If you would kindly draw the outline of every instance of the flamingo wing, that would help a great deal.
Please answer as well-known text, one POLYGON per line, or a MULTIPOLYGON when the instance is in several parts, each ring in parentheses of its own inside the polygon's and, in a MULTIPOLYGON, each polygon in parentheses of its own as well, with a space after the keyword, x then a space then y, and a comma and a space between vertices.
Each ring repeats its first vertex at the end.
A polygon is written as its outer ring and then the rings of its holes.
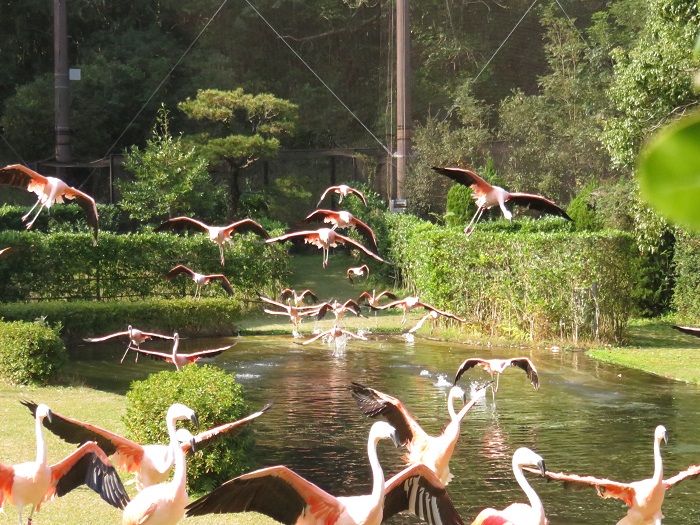
MULTIPOLYGON (((213 443, 218 439, 228 435, 231 436, 241 429, 242 425, 249 422, 265 413, 273 405, 267 404, 262 409, 239 420, 220 425, 203 432, 198 433, 194 438, 194 442, 198 451, 202 447, 213 443)), ((190 441, 181 443, 182 450, 185 454, 189 454, 193 453, 190 441)))
POLYGON ((353 247, 359 249, 368 255, 381 262, 387 262, 377 254, 373 252, 369 249, 360 243, 346 236, 336 233, 336 240, 350 246, 347 247, 353 247))
POLYGON ((320 305, 316 306, 317 310, 316 311, 316 319, 318 320, 322 320, 328 312, 333 310, 333 306, 329 303, 325 302, 320 305))
POLYGON ((306 297, 307 297, 311 298, 312 302, 316 302, 319 300, 316 294, 315 294, 309 289, 307 289, 302 292, 299 296, 302 300, 306 297))
POLYGON ((397 296, 393 293, 385 290, 380 293, 376 296, 377 301, 378 300, 385 296, 392 300, 397 300, 397 296))
POLYGON ((427 320, 432 317, 432 312, 429 312, 426 314, 417 322, 415 326, 408 330, 408 333, 414 333, 420 329, 425 322, 427 320))
MULTIPOLYGON (((79 445, 88 442, 95 442, 107 456, 113 456, 114 462, 119 468, 131 472, 138 470, 142 461, 144 450, 142 446, 126 438, 95 425, 77 420, 51 411, 52 416, 51 421, 44 419, 44 426, 55 435, 67 442, 79 445)), ((19 401, 30 410, 35 418, 37 403, 25 400, 19 401)))
POLYGON ((301 222, 304 224, 322 222, 330 222, 337 225, 338 223, 338 212, 330 210, 324 209, 317 209, 305 217, 301 222))
POLYGON ((187 354, 178 354, 182 357, 185 357, 189 363, 193 363, 202 358, 212 358, 217 356, 221 354, 230 348, 236 345, 229 345, 224 347, 213 349, 209 349, 191 353, 187 354))
POLYGON ((376 236, 374 232, 371 227, 359 219, 355 217, 353 219, 353 224, 356 230, 364 239, 366 243, 372 247, 375 252, 378 252, 378 248, 377 243, 376 236))
POLYGON ((384 393, 356 382, 351 382, 352 395, 362 412, 367 416, 373 418, 382 415, 396 430, 399 438, 399 442, 403 445, 407 445, 419 437, 423 436, 427 438, 426 434, 400 400, 384 393))
MULTIPOLYGON (((616 498, 624 501, 627 506, 632 507, 636 492, 633 484, 623 483, 601 478, 597 478, 592 476, 584 476, 546 471, 544 476, 550 479, 563 482, 566 489, 582 486, 591 486, 595 488, 599 496, 603 498, 616 498)), ((526 471, 536 474, 541 475, 541 470, 528 467, 521 467, 526 471)))
POLYGON ((142 330, 142 335, 151 338, 157 338, 162 339, 173 340, 174 338, 173 336, 162 334, 147 332, 143 332, 142 330))
POLYGON ((233 513, 251 511, 262 513, 286 525, 294 525, 300 517, 309 512, 317 519, 327 525, 333 525, 344 510, 344 505, 337 499, 284 466, 275 466, 248 473, 228 481, 210 493, 189 504, 186 508, 186 516, 196 516, 214 513, 233 513))
POLYGON ((366 342, 367 338, 361 335, 345 330, 341 330, 343 334, 351 337, 356 339, 365 340, 366 342))
POLYGON ((29 187, 32 183, 44 185, 48 184, 48 179, 42 175, 25 166, 17 164, 13 164, 0 169, 0 184, 8 185, 30 191, 29 187))
POLYGON ((88 342, 100 342, 114 338, 123 336, 127 336, 129 335, 129 331, 121 331, 123 332, 119 332, 106 335, 101 337, 93 338, 83 338, 83 341, 88 342))
POLYGON ((14 467, 0 462, 0 509, 1 511, 5 501, 9 499, 12 493, 12 488, 14 480, 14 467))
POLYGON ((573 221, 564 210, 552 201, 543 197, 538 195, 516 192, 510 193, 506 201, 516 205, 524 206, 531 209, 554 215, 560 216, 570 221, 573 221))
POLYGON ((471 170, 454 167, 437 167, 433 166, 432 169, 438 173, 446 176, 456 182, 469 187, 477 193, 482 195, 487 193, 493 189, 493 186, 486 181, 471 170))
POLYGON ((129 346, 129 350, 132 350, 141 354, 145 355, 154 360, 164 361, 168 362, 172 362, 172 354, 151 350, 147 350, 140 348, 129 346))
POLYGON ((93 237, 96 244, 98 237, 98 214, 95 201, 91 196, 73 187, 68 187, 65 191, 64 195, 66 199, 74 200, 83 210, 86 214, 87 223, 93 230, 93 237))
POLYGON ((0 256, 1 256, 9 251, 15 249, 12 247, 8 247, 0 249, 0 256))
POLYGON ((100 495, 102 499, 116 508, 123 509, 130 500, 114 467, 105 454, 95 442, 89 442, 84 444, 63 460, 51 466, 51 487, 45 496, 44 501, 52 498, 54 494, 61 497, 79 486, 84 484, 100 495))
POLYGON ((342 306, 344 310, 349 310, 356 314, 356 315, 361 316, 361 309, 360 305, 356 301, 352 299, 348 299, 342 306))
POLYGON ((454 380, 453 384, 456 384, 464 373, 470 369, 476 366, 485 364, 487 361, 483 359, 479 358, 468 358, 459 367, 454 380))
POLYGON ((673 325, 672 328, 688 335, 691 335, 696 337, 700 337, 700 328, 695 327, 679 326, 673 325))
POLYGON ((348 187, 348 194, 353 194, 359 197, 362 201, 365 206, 367 206, 367 202, 365 197, 362 192, 354 188, 350 187, 348 187))
POLYGON ((499 511, 495 509, 491 508, 487 508, 480 512, 471 525, 513 525, 513 523, 506 518, 500 515, 499 511))
POLYGON ((666 489, 670 488, 684 480, 689 479, 694 479, 700 475, 700 465, 693 465, 680 472, 674 476, 663 481, 666 489))
POLYGON ((198 220, 191 218, 182 216, 170 219, 157 226, 154 230, 155 232, 168 231, 182 231, 188 229, 196 229, 207 232, 209 231, 210 227, 206 224, 198 220))
POLYGON ((535 390, 538 390, 540 385, 539 381, 539 377, 536 369, 533 363, 529 358, 522 357, 520 358, 514 358, 510 360, 510 365, 515 367, 519 367, 526 372, 535 390))
POLYGON ((334 191, 339 190, 340 186, 335 185, 337 186, 331 186, 326 189, 321 196, 317 204, 317 209, 328 193, 334 191))
POLYGON ((317 230, 302 230, 287 233, 277 237, 266 239, 266 243, 280 242, 285 241, 296 238, 301 237, 305 238, 306 242, 312 242, 318 239, 319 235, 317 230))
POLYGON ((249 218, 247 218, 237 221, 227 226, 224 231, 229 236, 234 233, 239 233, 243 234, 249 232, 255 233, 266 239, 270 238, 268 233, 261 224, 254 220, 249 218))
POLYGON ((258 295, 259 299, 265 302, 286 310, 288 309, 288 306, 282 303, 280 303, 267 297, 260 293, 258 293, 258 295))
POLYGON ((323 337, 328 335, 332 332, 332 328, 316 335, 300 344, 305 345, 310 344, 323 337))
POLYGON ((234 291, 228 278, 222 274, 215 274, 207 276, 207 280, 217 280, 228 294, 228 295, 232 296, 234 295, 234 291))
POLYGON ((463 521, 454 506, 444 486, 433 472, 426 466, 422 464, 416 464, 408 467, 386 481, 384 507, 383 522, 399 512, 407 511, 417 516, 430 525, 463 525, 463 521))
POLYGON ((165 276, 166 279, 171 280, 179 275, 184 273, 190 276, 191 278, 194 277, 194 271, 183 265, 178 265, 170 270, 165 276))

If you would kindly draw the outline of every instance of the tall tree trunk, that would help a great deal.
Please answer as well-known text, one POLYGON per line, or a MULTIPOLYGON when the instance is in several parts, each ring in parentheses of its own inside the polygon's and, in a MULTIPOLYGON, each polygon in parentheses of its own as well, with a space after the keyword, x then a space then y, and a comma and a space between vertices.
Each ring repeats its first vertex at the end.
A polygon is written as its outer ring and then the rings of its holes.
POLYGON ((240 171, 238 167, 232 166, 229 181, 227 219, 230 223, 237 218, 239 204, 241 193, 239 183, 239 175, 240 171))

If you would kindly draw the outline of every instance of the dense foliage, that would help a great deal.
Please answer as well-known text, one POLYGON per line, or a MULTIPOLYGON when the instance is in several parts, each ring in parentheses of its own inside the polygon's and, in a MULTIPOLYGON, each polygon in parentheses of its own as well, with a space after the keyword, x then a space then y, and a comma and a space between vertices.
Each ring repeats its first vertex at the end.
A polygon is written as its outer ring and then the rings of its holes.
POLYGON ((674 260, 676 276, 676 284, 674 293, 673 302, 679 317, 679 322, 695 325, 700 324, 700 235, 683 232, 678 232, 674 260))
POLYGON ((50 327, 41 319, 29 322, 20 321, 6 322, 0 321, 0 379, 11 384, 44 384, 55 378, 67 363, 68 359, 65 347, 58 334, 59 330, 50 327))
MULTIPOLYGON (((200 366, 192 364, 179 371, 164 371, 150 376, 146 380, 133 382, 127 394, 128 405, 124 421, 129 432, 129 437, 138 443, 169 443, 165 420, 165 416, 170 405, 174 403, 181 403, 196 411, 201 429, 195 429, 191 423, 178 423, 178 427, 183 426, 195 434, 219 425, 240 419, 250 412, 244 400, 241 387, 235 380, 235 376, 211 365, 200 366)), ((195 492, 207 492, 248 469, 250 465, 246 462, 247 452, 253 440, 248 428, 243 428, 241 433, 234 433, 216 440, 201 451, 187 458, 187 481, 189 490, 195 492)))
MULTIPOLYGON (((139 299, 165 297, 174 298, 194 294, 196 284, 185 274, 169 282, 163 276, 174 266, 183 264, 200 273, 223 273, 228 276, 237 297, 255 297, 257 290, 275 294, 284 282, 288 264, 286 250, 283 246, 266 244, 255 234, 234 235, 233 242, 226 247, 228 266, 221 268, 218 246, 201 233, 184 236, 166 233, 147 233, 118 235, 103 233, 97 246, 93 247, 89 234, 24 232, 0 231, 0 246, 14 246, 13 250, 0 260, 0 296, 4 301, 36 299, 139 299)), ((202 295, 227 297, 222 288, 215 282, 203 288, 202 295)))

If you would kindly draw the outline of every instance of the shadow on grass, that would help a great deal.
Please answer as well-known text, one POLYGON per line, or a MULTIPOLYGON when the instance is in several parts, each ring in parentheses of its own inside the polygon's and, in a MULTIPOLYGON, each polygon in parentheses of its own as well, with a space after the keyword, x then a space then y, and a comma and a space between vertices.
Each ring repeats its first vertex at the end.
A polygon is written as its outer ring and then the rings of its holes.
POLYGON ((665 348, 680 349, 696 349, 700 350, 700 338, 698 338, 680 333, 672 328, 669 322, 654 319, 650 320, 636 321, 630 324, 628 329, 629 341, 627 346, 641 348, 657 348, 661 349, 665 348))

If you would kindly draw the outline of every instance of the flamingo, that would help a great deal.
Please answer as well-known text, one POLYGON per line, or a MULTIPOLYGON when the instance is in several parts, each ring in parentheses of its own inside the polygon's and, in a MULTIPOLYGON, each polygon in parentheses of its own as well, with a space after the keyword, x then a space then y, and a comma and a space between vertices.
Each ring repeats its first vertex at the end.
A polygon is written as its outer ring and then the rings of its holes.
POLYGON ((361 265, 363 266, 349 268, 346 273, 350 284, 353 284, 353 277, 365 277, 366 280, 369 276, 370 271, 367 265, 361 265))
POLYGON ((336 247, 338 243, 344 244, 349 248, 355 248, 359 249, 368 255, 381 262, 386 262, 384 259, 361 244, 348 237, 344 236, 329 228, 321 228, 317 230, 307 230, 292 232, 274 238, 266 239, 267 243, 277 242, 289 240, 295 238, 304 238, 305 243, 312 244, 323 250, 323 266, 324 268, 328 265, 329 249, 332 247, 336 247))
POLYGON ((678 326, 674 325, 671 327, 685 334, 690 335, 697 337, 700 337, 700 328, 694 327, 682 326, 678 326))
POLYGON ((464 373, 475 366, 483 367, 486 371, 490 373, 492 380, 495 375, 495 386, 492 392, 498 392, 498 381, 501 373, 503 373, 508 366, 512 366, 520 368, 526 372, 535 390, 539 390, 539 377, 536 368, 530 359, 525 357, 517 357, 519 358, 501 359, 493 359, 471 358, 466 359, 459 367, 454 380, 455 385, 464 373))
POLYGON ((398 300, 397 296, 393 293, 389 291, 385 290, 377 294, 375 288, 371 294, 367 291, 363 292, 359 297, 357 302, 361 304, 365 301, 370 308, 370 309, 374 310, 378 309, 380 299, 385 296, 392 300, 398 300))
POLYGON ((176 421, 189 419, 198 427, 198 420, 194 411, 182 404, 176 403, 169 407, 166 416, 166 423, 175 467, 172 480, 147 487, 137 494, 124 510, 122 518, 122 525, 175 525, 184 516, 185 508, 188 503, 188 496, 186 490, 186 460, 180 441, 186 438, 190 446, 194 448, 194 437, 184 429, 175 429, 176 421))
POLYGON ((286 288, 280 293, 279 300, 285 300, 289 302, 293 302, 295 306, 301 306, 308 297, 314 304, 318 301, 318 298, 311 290, 307 289, 299 293, 292 289, 286 288))
POLYGON ((516 450, 512 459, 512 466, 515 477, 518 483, 529 499, 529 505, 524 503, 515 503, 500 511, 490 508, 485 509, 473 520, 472 525, 546 525, 550 522, 546 518, 544 508, 538 496, 529 484, 523 473, 523 465, 535 465, 540 471, 530 470, 545 476, 545 462, 538 454, 527 448, 523 447, 516 450))
MULTIPOLYGON (((139 491, 146 487, 167 481, 174 462, 174 457, 171 446, 158 444, 141 445, 101 427, 52 412, 52 418, 49 423, 43 422, 47 429, 68 443, 81 444, 88 440, 93 441, 109 456, 118 469, 136 474, 136 486, 139 491)), ((236 421, 223 424, 197 434, 193 439, 197 449, 213 443, 221 437, 234 435, 245 424, 264 414, 272 406, 268 404, 258 411, 236 421)), ((194 453, 192 448, 188 441, 180 446, 186 455, 194 453)), ((38 404, 26 401, 22 403, 34 414, 37 410, 38 404)))
POLYGON ((654 431, 654 472, 652 478, 629 483, 623 483, 591 476, 581 476, 570 474, 547 472, 543 475, 551 479, 570 483, 587 485, 595 487, 599 496, 603 498, 614 498, 621 499, 629 508, 625 517, 618 521, 616 525, 661 525, 663 516, 661 509, 666 491, 685 479, 694 478, 700 475, 700 465, 693 465, 669 479, 663 479, 663 465, 660 450, 661 441, 667 442, 667 436, 666 429, 660 424, 654 431))
POLYGON ((128 325, 127 331, 118 332, 95 338, 83 338, 83 341, 88 342, 100 342, 117 337, 128 336, 129 340, 129 344, 120 362, 122 363, 129 350, 129 346, 132 344, 139 348, 141 343, 153 338, 173 340, 172 336, 149 332, 144 332, 138 329, 133 328, 132 325, 128 325))
POLYGON ((358 233, 364 238, 367 244, 372 247, 376 253, 378 250, 376 236, 370 226, 358 219, 348 211, 336 211, 324 209, 317 209, 305 218, 301 223, 324 222, 333 224, 332 229, 343 228, 355 228, 358 233))
POLYGON ((183 265, 178 265, 170 270, 165 276, 166 279, 171 280, 181 274, 186 274, 190 276, 196 284, 196 288, 194 296, 195 299, 201 296, 201 290, 204 285, 208 284, 213 280, 219 281, 223 289, 231 296, 234 294, 230 281, 222 274, 214 274, 206 275, 197 273, 183 265))
POLYGON ((343 497, 334 497, 286 467, 279 465, 258 470, 238 477, 228 481, 213 491, 188 505, 186 513, 188 517, 217 513, 232 513, 252 511, 262 513, 286 525, 378 525, 398 512, 409 511, 417 515, 431 525, 462 525, 462 521, 453 506, 443 486, 426 466, 418 465, 405 469, 386 482, 377 454, 377 444, 382 439, 392 439, 396 445, 396 431, 388 423, 381 421, 373 424, 370 430, 367 449, 373 477, 372 493, 368 495, 343 497))
POLYGON ((361 316, 361 308, 359 304, 352 299, 349 299, 342 304, 335 300, 331 303, 326 302, 317 306, 317 320, 322 320, 325 316, 327 312, 331 311, 335 316, 336 320, 345 316, 345 314, 349 311, 353 313, 357 316, 361 316))
POLYGON ((237 221, 226 226, 217 227, 208 225, 195 219, 187 217, 178 217, 167 220, 153 230, 157 232, 172 230, 179 231, 186 229, 196 229, 207 232, 211 241, 215 242, 219 246, 221 266, 224 266, 224 244, 227 242, 232 242, 231 236, 235 233, 243 233, 252 232, 257 234, 266 239, 269 238, 269 234, 259 223, 252 219, 247 218, 237 221))
POLYGON ((194 363, 200 359, 205 358, 214 358, 235 345, 228 345, 220 348, 203 350, 196 352, 185 354, 181 354, 177 352, 179 344, 179 335, 176 331, 173 336, 174 343, 171 354, 158 351, 141 349, 137 347, 129 347, 129 349, 141 354, 143 354, 155 360, 159 360, 174 364, 177 370, 179 370, 188 364, 194 363))
POLYGON ((344 184, 329 186, 323 193, 316 206, 319 207, 322 201, 323 201, 327 194, 331 192, 339 194, 339 199, 338 204, 342 203, 343 198, 349 196, 347 195, 353 194, 357 196, 361 199, 365 206, 367 206, 367 202, 365 197, 360 191, 349 186, 344 184))
POLYGON ((431 309, 417 322, 415 326, 408 330, 408 333, 414 333, 421 328, 424 323, 429 319, 436 320, 440 317, 448 317, 460 322, 466 322, 466 319, 460 317, 453 314, 447 312, 443 312, 435 309, 431 309))
POLYGON ((424 309, 437 311, 441 315, 454 318, 463 322, 465 320, 450 313, 441 311, 427 303, 421 302, 418 296, 410 296, 403 299, 393 301, 383 306, 377 306, 376 309, 383 310, 391 308, 399 308, 403 311, 402 324, 404 324, 406 320, 406 314, 416 308, 424 308, 424 309))
POLYGON ((289 316, 290 321, 294 326, 295 337, 298 333, 298 329, 304 316, 317 315, 318 307, 316 306, 310 306, 302 307, 289 305, 275 301, 259 293, 258 296, 262 301, 282 309, 280 310, 273 310, 266 308, 263 309, 264 312, 273 315, 280 315, 289 316))
POLYGON ((480 219, 484 211, 498 205, 507 221, 512 221, 512 214, 505 206, 506 201, 513 204, 525 206, 546 213, 563 217, 567 220, 573 221, 565 211, 552 201, 539 195, 516 192, 509 192, 498 186, 493 186, 480 177, 471 170, 453 167, 431 167, 437 172, 459 183, 471 188, 477 205, 477 211, 464 231, 469 235, 472 231, 471 226, 480 219))
POLYGON ((449 463, 460 434, 462 420, 482 395, 488 385, 481 387, 472 400, 467 403, 465 393, 460 387, 454 386, 449 390, 447 405, 450 421, 440 436, 429 436, 422 428, 399 399, 356 382, 352 382, 352 395, 362 412, 369 417, 383 416, 393 426, 397 429, 400 444, 406 446, 407 452, 403 459, 410 465, 423 464, 436 474, 442 484, 447 485, 453 477, 449 469, 449 463), (458 414, 454 408, 454 400, 460 398, 464 404, 458 414))
POLYGON ((368 339, 361 335, 342 329, 336 324, 331 328, 314 336, 301 344, 305 345, 310 344, 322 338, 327 337, 332 341, 337 341, 337 339, 344 335, 352 338, 366 341, 368 339))
MULTIPOLYGON (((31 525, 34 510, 39 511, 42 503, 51 499, 55 496, 63 496, 82 484, 86 484, 112 506, 122 509, 128 502, 129 498, 114 467, 105 454, 95 442, 88 442, 84 444, 63 460, 51 466, 47 465, 47 449, 42 430, 44 420, 52 421, 52 414, 48 406, 41 404, 36 407, 35 426, 37 449, 36 461, 18 464, 13 466, 0 463, 0 510, 8 502, 17 506, 19 525, 23 525, 23 510, 26 505, 32 505, 27 522, 31 525)), ((20 402, 26 405, 25 401, 20 402)))
POLYGON ((2 256, 9 251, 12 250, 12 247, 8 247, 0 249, 0 256, 2 256))
POLYGON ((87 213, 87 224, 93 228, 93 245, 97 245, 98 233, 98 215, 95 201, 91 196, 75 188, 68 186, 63 180, 53 177, 46 177, 22 165, 14 164, 0 169, 0 184, 5 184, 21 188, 38 195, 38 200, 26 215, 22 217, 23 222, 27 220, 34 209, 40 204, 39 209, 33 219, 27 224, 26 228, 31 229, 41 210, 45 208, 50 209, 55 202, 62 203, 66 199, 73 200, 87 213))

